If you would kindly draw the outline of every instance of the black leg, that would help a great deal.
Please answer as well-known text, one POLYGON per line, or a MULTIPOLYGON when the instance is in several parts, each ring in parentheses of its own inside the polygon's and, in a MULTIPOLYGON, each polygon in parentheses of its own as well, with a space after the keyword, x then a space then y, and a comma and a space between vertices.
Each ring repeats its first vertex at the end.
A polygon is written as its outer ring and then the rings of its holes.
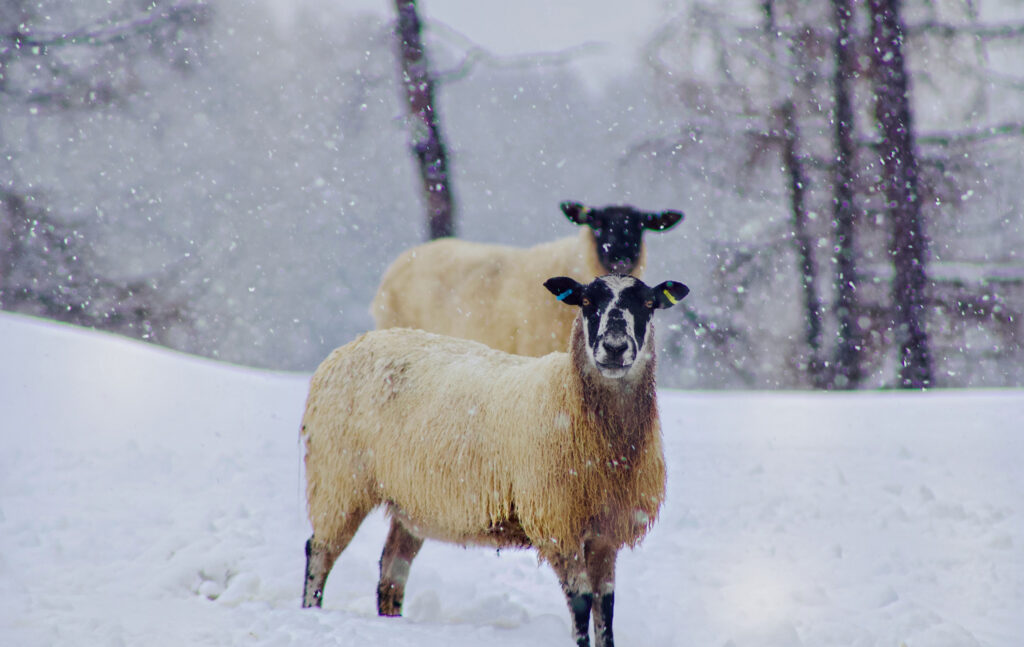
POLYGON ((380 560, 380 577, 377 591, 378 613, 382 616, 401 616, 405 587, 411 564, 423 543, 423 539, 413 534, 396 518, 392 518, 391 527, 380 560))
POLYGON ((598 647, 614 647, 612 626, 614 601, 614 592, 609 592, 601 595, 596 599, 594 605, 596 643, 598 647))
POLYGON ((367 513, 360 510, 339 517, 345 520, 335 528, 321 529, 322 533, 318 533, 316 529, 305 545, 306 563, 302 608, 322 606, 323 592, 326 580, 337 558, 349 543, 367 513))
POLYGON ((593 596, 591 593, 567 593, 567 599, 573 621, 574 631, 574 637, 577 647, 590 647, 589 634, 589 627, 593 596))
POLYGON ((587 541, 585 547, 586 568, 590 581, 594 588, 593 608, 595 641, 596 647, 613 647, 614 643, 612 626, 613 620, 614 598, 614 585, 615 563, 617 552, 615 548, 596 541, 587 541))
POLYGON ((303 608, 322 606, 323 589, 328 575, 338 553, 333 554, 325 547, 315 546, 313 537, 309 537, 305 545, 306 563, 303 598, 302 603, 303 608))
POLYGON ((552 565, 566 598, 573 624, 573 636, 577 647, 590 647, 589 632, 590 617, 594 598, 583 560, 580 556, 565 557, 560 555, 550 555, 545 557, 552 565))

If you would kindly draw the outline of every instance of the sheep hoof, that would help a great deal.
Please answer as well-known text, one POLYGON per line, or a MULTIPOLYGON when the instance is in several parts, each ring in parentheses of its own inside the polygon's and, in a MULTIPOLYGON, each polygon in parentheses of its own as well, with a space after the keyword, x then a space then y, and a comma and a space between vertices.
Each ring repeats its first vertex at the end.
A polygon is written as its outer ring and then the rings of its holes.
POLYGON ((385 617, 400 617, 402 614, 402 606, 404 594, 404 590, 393 584, 381 582, 378 586, 377 596, 378 604, 378 615, 385 617))

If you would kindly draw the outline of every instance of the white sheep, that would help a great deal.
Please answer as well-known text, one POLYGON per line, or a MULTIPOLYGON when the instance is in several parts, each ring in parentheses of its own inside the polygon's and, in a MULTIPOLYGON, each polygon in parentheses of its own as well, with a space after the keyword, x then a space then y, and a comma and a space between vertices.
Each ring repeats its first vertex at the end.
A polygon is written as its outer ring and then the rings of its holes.
POLYGON ((615 557, 621 546, 635 546, 654 522, 664 495, 665 469, 655 391, 655 363, 652 316, 655 309, 669 307, 689 293, 686 285, 669 281, 652 288, 630 276, 605 276, 583 285, 568 277, 551 278, 543 285, 563 303, 578 306, 568 351, 532 358, 504 353, 470 341, 409 329, 375 330, 332 352, 313 375, 302 426, 305 441, 308 511, 314 532, 306 544, 307 565, 302 606, 321 606, 324 584, 334 562, 369 512, 384 503, 392 519, 380 562, 377 609, 381 615, 400 615, 409 566, 426 537, 460 544, 499 547, 533 547, 554 569, 567 599, 578 645, 589 645, 589 616, 593 609, 596 644, 611 647, 615 557))
POLYGON ((584 282, 608 273, 642 275, 647 254, 643 239, 644 230, 665 231, 684 219, 681 212, 644 213, 626 205, 591 209, 575 202, 563 202, 560 208, 573 223, 587 226, 576 236, 524 248, 470 242, 451 238, 437 240, 406 250, 387 268, 370 308, 377 328, 408 327, 482 342, 493 348, 521 355, 539 356, 565 348, 574 314, 553 301, 538 289, 545 277, 568 276, 584 282))

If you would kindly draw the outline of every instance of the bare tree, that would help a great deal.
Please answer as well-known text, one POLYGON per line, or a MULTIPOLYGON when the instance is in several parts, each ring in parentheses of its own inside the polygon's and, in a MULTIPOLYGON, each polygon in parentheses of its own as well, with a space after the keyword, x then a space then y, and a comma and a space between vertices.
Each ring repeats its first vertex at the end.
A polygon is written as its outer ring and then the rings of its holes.
MULTIPOLYGON (((662 140, 649 134, 642 146, 664 158, 703 138, 716 140, 715 165, 701 163, 699 177, 726 193, 733 185, 742 197, 752 194, 752 182, 772 177, 749 172, 755 165, 775 173, 786 193, 760 184, 758 195, 772 199, 776 212, 756 229, 762 262, 792 267, 796 278, 785 283, 794 315, 799 307, 801 329, 789 330, 796 351, 755 377, 796 367, 790 384, 815 384, 809 359, 820 349, 827 388, 856 388, 867 383, 915 388, 971 383, 968 356, 982 357, 979 343, 953 340, 948 331, 962 328, 967 317, 999 349, 1021 347, 1010 338, 1021 307, 1018 212, 1004 207, 1022 159, 1013 139, 1024 136, 1024 125, 1008 107, 1020 98, 1024 80, 1012 65, 1024 41, 1024 27, 1019 21, 983 24, 974 3, 962 5, 963 20, 953 20, 943 3, 913 3, 920 22, 905 26, 899 21, 900 3, 877 0, 862 8, 851 0, 834 0, 826 5, 788 0, 755 0, 767 24, 753 25, 719 3, 689 3, 687 10, 658 33, 647 52, 653 74, 670 90, 681 116, 676 132, 662 140), (948 103, 948 117, 930 122, 941 130, 916 132, 909 75, 916 74, 918 96, 948 103), (756 143, 741 156, 723 142, 739 140, 756 143), (961 305, 981 299, 1001 305, 968 311, 961 305), (911 73, 904 52, 925 54, 911 73), (817 265, 816 292, 806 279, 817 265), (784 229, 774 215, 783 209, 788 215, 784 229), (831 217, 800 219, 800 211, 831 217), (793 102, 792 120, 786 118, 786 100, 793 102), (814 312, 814 297, 828 306, 814 312), (699 51, 703 65, 689 65, 699 51), (925 55, 940 50, 950 56, 925 55)), ((738 270, 752 265, 747 249, 756 242, 723 239, 712 256, 724 259, 723 288, 742 285, 738 270)), ((743 289, 745 298, 724 311, 742 332, 750 327, 744 312, 767 310, 754 289, 743 289)), ((1000 375, 1019 375, 1004 353, 1000 375)), ((756 274, 760 288, 781 274, 756 274)), ((980 375, 990 369, 978 368, 979 379, 994 384, 1001 378, 980 375)))
POLYGON ((814 388, 825 388, 827 378, 822 357, 822 307, 817 288, 817 269, 814 256, 814 247, 808 225, 805 191, 808 182, 804 169, 804 164, 799 150, 800 134, 794 102, 787 99, 780 108, 782 123, 782 153, 783 165, 789 181, 794 243, 798 260, 805 318, 804 339, 808 349, 808 358, 804 366, 814 388))
POLYGON ((861 363, 862 341, 858 321, 857 293, 859 284, 856 262, 857 255, 855 241, 857 210, 855 205, 856 153, 854 138, 855 122, 851 93, 854 59, 854 47, 850 24, 853 18, 852 0, 832 0, 835 34, 833 42, 834 66, 832 88, 834 105, 832 118, 834 126, 833 207, 833 232, 834 236, 837 334, 832 383, 833 388, 855 389, 861 381, 863 373, 861 363))
POLYGON ((167 343, 170 330, 176 325, 186 324, 192 317, 185 300, 169 297, 165 287, 174 279, 169 276, 140 277, 129 281, 116 280, 96 273, 87 238, 78 230, 52 217, 30 197, 0 189, 0 223, 4 224, 0 237, 0 309, 18 312, 114 332, 156 343, 167 343))
MULTIPOLYGON (((0 122, 0 151, 5 165, 0 167, 0 309, 22 312, 116 332, 152 341, 164 341, 171 325, 187 324, 190 316, 184 302, 173 299, 166 287, 172 280, 171 275, 116 279, 99 272, 89 242, 89 223, 72 224, 47 202, 45 190, 26 188, 19 179, 14 155, 7 153, 0 122)), ((50 32, 37 29, 34 3, 17 0, 0 0, 0 104, 5 108, 21 108, 34 115, 100 109, 116 104, 138 89, 140 84, 131 70, 137 54, 150 53, 180 70, 186 70, 195 62, 196 48, 193 38, 209 21, 208 7, 201 3, 148 3, 142 12, 126 3, 122 9, 97 21, 72 29, 50 32)))
POLYGON ((789 191, 793 246, 797 260, 804 317, 804 341, 806 345, 806 357, 801 362, 801 370, 805 372, 814 388, 825 388, 828 382, 827 364, 823 360, 823 339, 822 302, 819 293, 818 272, 807 204, 809 181, 803 149, 807 144, 802 137, 796 102, 798 96, 808 95, 813 82, 813 74, 802 49, 797 42, 799 36, 780 38, 776 19, 775 0, 763 0, 761 5, 765 20, 764 27, 771 50, 771 66, 775 72, 773 85, 778 86, 774 116, 782 125, 768 138, 781 147, 782 170, 786 176, 789 191), (795 68, 795 74, 786 76, 785 81, 779 82, 779 71, 795 68))
POLYGON ((890 251, 895 271, 892 286, 893 324, 900 355, 899 386, 903 388, 927 388, 933 384, 932 365, 925 326, 926 282, 925 269, 928 257, 928 243, 925 237, 919 190, 919 173, 909 93, 909 83, 903 51, 904 28, 898 0, 870 0, 872 54, 875 77, 875 116, 882 134, 881 154, 884 174, 883 183, 891 225, 890 251))
POLYGON ((397 15, 396 35, 402 82, 408 110, 411 147, 417 161, 427 206, 429 239, 455 235, 454 208, 446 149, 440 130, 440 122, 434 89, 434 82, 422 38, 420 21, 415 0, 395 0, 397 15))

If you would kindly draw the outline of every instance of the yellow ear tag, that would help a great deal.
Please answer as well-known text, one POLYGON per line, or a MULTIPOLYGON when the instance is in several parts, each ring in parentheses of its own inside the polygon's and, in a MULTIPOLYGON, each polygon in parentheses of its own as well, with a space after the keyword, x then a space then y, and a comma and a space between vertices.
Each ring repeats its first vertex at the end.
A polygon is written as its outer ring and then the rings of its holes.
POLYGON ((672 305, 678 304, 678 300, 674 298, 668 290, 669 289, 665 289, 664 288, 663 293, 672 305))

